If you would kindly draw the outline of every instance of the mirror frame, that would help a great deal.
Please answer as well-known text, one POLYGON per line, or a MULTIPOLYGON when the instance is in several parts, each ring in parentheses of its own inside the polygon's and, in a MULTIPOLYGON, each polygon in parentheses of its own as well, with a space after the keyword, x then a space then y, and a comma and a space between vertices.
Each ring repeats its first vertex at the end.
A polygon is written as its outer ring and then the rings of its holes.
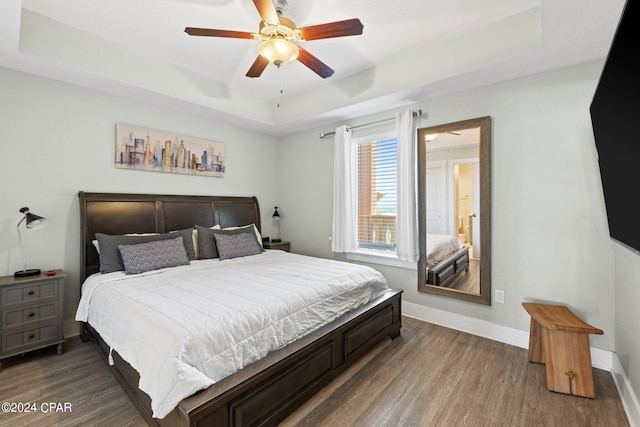
POLYGON ((485 116, 476 118, 418 129, 418 231, 419 235, 418 284, 418 292, 434 294, 487 305, 491 305, 491 116, 485 116), (480 171, 480 239, 482 250, 480 265, 480 295, 454 289, 427 284, 426 247, 426 146, 424 142, 426 134, 451 132, 480 127, 479 157, 480 171))

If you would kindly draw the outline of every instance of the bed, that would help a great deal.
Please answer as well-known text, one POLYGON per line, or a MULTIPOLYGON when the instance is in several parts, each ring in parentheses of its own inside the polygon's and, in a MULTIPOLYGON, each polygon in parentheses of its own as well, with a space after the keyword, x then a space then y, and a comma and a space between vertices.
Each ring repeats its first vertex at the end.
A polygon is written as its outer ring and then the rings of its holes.
POLYGON ((448 235, 438 234, 427 234, 426 244, 427 260, 427 284, 432 285, 445 287, 450 285, 464 272, 468 272, 469 268, 469 248, 464 246, 457 237, 448 235))
MULTIPOLYGON (((121 354, 114 348, 115 336, 111 330, 119 323, 129 324, 142 346, 158 349, 155 353, 165 355, 172 346, 160 340, 159 336, 181 336, 180 332, 164 326, 161 332, 151 329, 158 320, 138 314, 138 305, 151 305, 151 297, 139 299, 134 305, 114 304, 118 309, 109 317, 110 310, 95 311, 83 324, 83 338, 92 340, 133 402, 149 425, 160 426, 198 426, 275 425, 381 341, 399 336, 401 325, 401 291, 388 288, 385 283, 357 304, 350 302, 340 311, 316 320, 312 330, 285 335, 290 328, 304 322, 292 321, 289 316, 298 315, 296 310, 272 322, 281 342, 274 349, 265 344, 258 350, 249 350, 245 347, 234 348, 234 354, 249 354, 238 363, 238 369, 196 384, 197 390, 179 399, 177 405, 159 410, 155 400, 140 388, 148 390, 146 381, 142 381, 140 361, 124 346, 121 354), (125 317, 135 311, 133 319, 125 317)), ((253 224, 258 235, 261 228, 259 204, 253 197, 154 195, 80 192, 81 230, 81 278, 85 284, 98 280, 97 289, 111 289, 115 292, 140 292, 136 285, 153 289, 153 296, 165 295, 171 274, 181 278, 180 282, 199 281, 211 267, 215 273, 208 276, 222 277, 222 271, 228 271, 248 286, 254 286, 247 277, 257 270, 268 282, 259 284, 260 289, 270 286, 278 290, 285 281, 280 271, 269 276, 270 266, 291 269, 284 277, 304 276, 304 282, 312 282, 325 267, 313 263, 336 263, 347 268, 349 264, 275 251, 220 261, 219 259, 194 260, 185 265, 128 275, 120 271, 101 273, 101 261, 95 243, 96 233, 114 236, 155 233, 167 234, 171 231, 216 226, 225 229, 253 224), (184 271, 192 269, 201 270, 191 279, 184 271)), ((197 307, 187 317, 187 324, 199 330, 197 307)), ((212 305, 219 301, 206 290, 196 296, 212 305)), ((196 343, 193 347, 206 347, 201 338, 189 331, 189 339, 196 343)), ((221 326, 217 333, 225 335, 235 328, 242 330, 241 326, 221 326)), ((319 291, 298 290, 297 294, 313 299, 319 291)), ((255 342, 265 343, 272 334, 252 335, 255 342)), ((172 306, 180 306, 178 297, 167 294, 172 306)), ((365 270, 348 271, 349 275, 371 274, 365 270)), ((190 376, 186 381, 175 381, 180 386, 193 383, 190 376)), ((169 311, 161 311, 159 318, 169 317, 169 311)), ((339 295, 329 305, 346 299, 339 295)), ((256 293, 256 287, 249 289, 244 295, 256 293)), ((107 249, 101 245, 100 249, 104 259, 107 249)), ((287 308, 290 303, 280 303, 279 308, 287 308)), ((166 362, 148 362, 167 367, 166 362)), ((97 297, 90 298, 99 306, 97 297)), ((166 239, 167 245, 176 239, 166 239)), ((107 291, 92 291, 101 295, 107 291)), ((179 342, 180 351, 186 345, 179 342)))

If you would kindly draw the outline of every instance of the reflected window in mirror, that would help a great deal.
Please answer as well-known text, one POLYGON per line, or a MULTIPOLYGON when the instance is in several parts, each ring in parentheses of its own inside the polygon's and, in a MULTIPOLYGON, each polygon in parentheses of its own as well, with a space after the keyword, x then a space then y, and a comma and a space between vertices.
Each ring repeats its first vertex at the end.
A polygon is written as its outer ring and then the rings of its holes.
POLYGON ((437 294, 484 304, 490 304, 490 125, 490 116, 418 129, 418 203, 419 215, 418 222, 420 255, 418 265, 418 289, 422 292, 437 294))

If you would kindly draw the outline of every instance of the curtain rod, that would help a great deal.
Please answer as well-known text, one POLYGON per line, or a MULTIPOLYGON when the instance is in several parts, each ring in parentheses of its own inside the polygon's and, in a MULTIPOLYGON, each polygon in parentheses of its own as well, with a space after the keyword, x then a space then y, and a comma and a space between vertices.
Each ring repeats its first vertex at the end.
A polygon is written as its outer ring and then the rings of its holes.
MULTIPOLYGON (((391 118, 388 118, 355 126, 347 127, 350 130, 377 124, 393 120, 395 120, 395 117, 391 118)), ((320 133, 320 139, 324 139, 325 137, 335 135, 335 131, 331 132, 325 133, 320 133)), ((422 117, 422 113, 423 115, 421 108, 417 111, 413 112, 413 116, 417 118, 418 118, 422 117)))

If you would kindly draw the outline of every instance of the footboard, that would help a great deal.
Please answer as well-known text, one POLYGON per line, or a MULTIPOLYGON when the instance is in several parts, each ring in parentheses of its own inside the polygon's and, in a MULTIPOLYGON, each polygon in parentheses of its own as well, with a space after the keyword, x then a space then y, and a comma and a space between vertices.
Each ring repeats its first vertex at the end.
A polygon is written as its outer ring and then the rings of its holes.
MULTIPOLYGON (((203 427, 260 425, 265 426, 276 425, 366 353, 385 339, 398 337, 401 327, 401 290, 388 290, 385 294, 374 301, 349 313, 295 342, 246 367, 240 371, 185 399, 163 420, 152 418, 149 397, 137 388, 138 379, 137 372, 113 351, 114 374, 149 425, 164 427, 203 427)), ((108 348, 92 328, 86 325, 106 360, 108 348)))
POLYGON ((438 286, 446 286, 453 282, 463 271, 468 271, 469 265, 469 249, 466 247, 443 260, 436 265, 428 269, 427 274, 427 284, 438 286))

